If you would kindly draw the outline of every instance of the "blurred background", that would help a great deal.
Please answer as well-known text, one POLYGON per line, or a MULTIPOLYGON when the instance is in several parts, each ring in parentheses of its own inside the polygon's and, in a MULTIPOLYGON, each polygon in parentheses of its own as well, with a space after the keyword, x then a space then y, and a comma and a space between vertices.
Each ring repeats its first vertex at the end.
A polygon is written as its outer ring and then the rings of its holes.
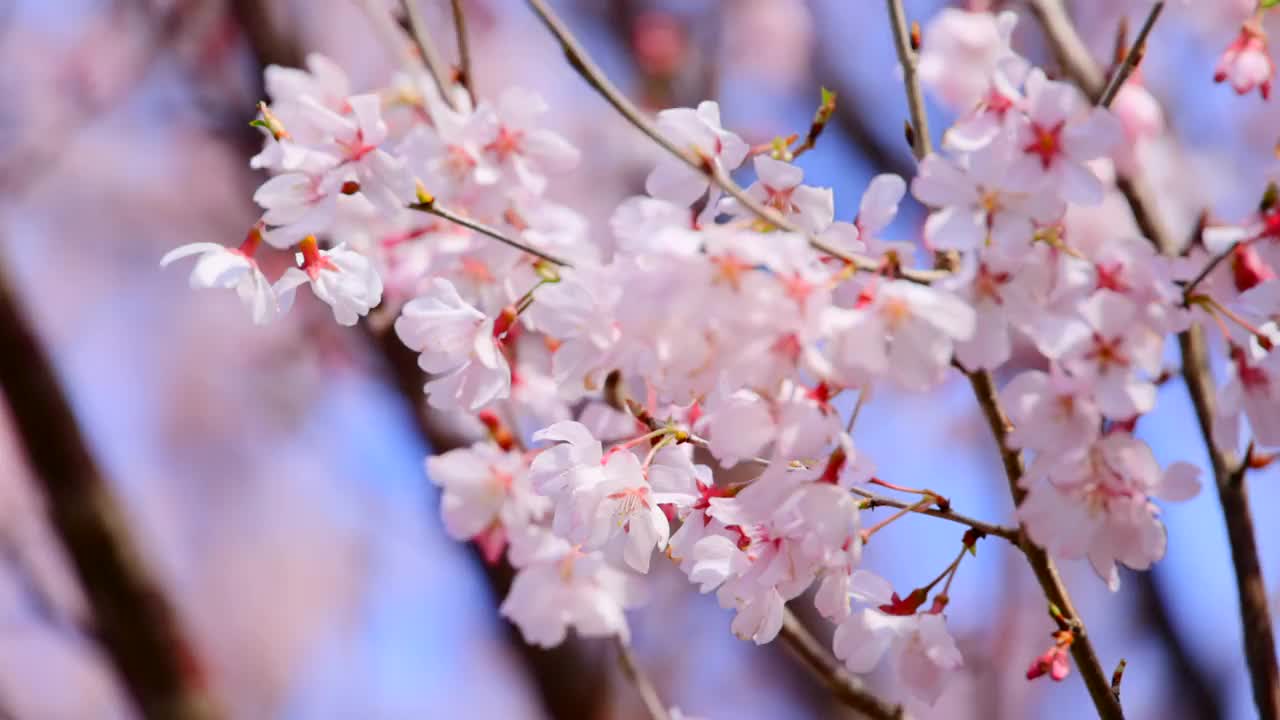
MULTIPOLYGON (((230 294, 189 292, 183 270, 160 271, 158 258, 176 245, 201 241, 237 244, 258 214, 249 197, 261 179, 247 165, 261 138, 250 126, 265 63, 298 64, 307 52, 323 52, 348 69, 356 92, 385 85, 395 64, 367 22, 366 0, 0 0, 0 262, 49 352, 93 451, 125 509, 131 530, 170 597, 211 690, 233 718, 639 718, 643 710, 605 642, 575 642, 553 653, 527 649, 495 611, 506 578, 444 534, 423 462, 429 442, 445 448, 456 433, 419 422, 420 395, 394 354, 367 332, 339 327, 309 295, 283 322, 255 329, 230 294)), ((835 121, 803 164, 807 183, 835 188, 838 219, 851 220, 866 182, 879 171, 909 174, 913 164, 901 131, 906 112, 883 3, 866 0, 560 0, 555 5, 618 84, 649 109, 719 99, 726 124, 754 143, 807 128, 822 85, 840 94, 835 121)), ((1243 661, 1232 571, 1219 507, 1210 481, 1198 499, 1168 509, 1169 556, 1148 574, 1124 573, 1120 593, 1110 594, 1084 563, 1064 563, 1063 572, 1107 668, 1127 659, 1122 698, 1131 718, 1254 718, 1243 661)), ((119 684, 84 627, 85 606, 0 403, 0 719, 134 718, 119 684)), ((1213 65, 1253 3, 1232 16, 1225 1, 1170 6, 1148 49, 1143 78, 1164 106, 1172 142, 1157 142, 1146 157, 1171 217, 1186 220, 1203 210, 1237 220, 1253 206, 1273 168, 1278 111, 1255 96, 1241 98, 1211 82, 1213 65)), ((659 562, 647 606, 631 615, 637 655, 668 703, 704 718, 835 718, 847 715, 778 642, 760 649, 732 638, 728 614, 659 562)), ((1043 598, 1024 562, 991 540, 962 568, 948 610, 966 665, 932 713, 937 718, 1083 718, 1093 712, 1080 679, 1025 681, 1026 666, 1052 643, 1043 598)), ((584 163, 551 193, 588 216, 599 234, 617 201, 639 191, 655 152, 583 85, 519 0, 466 0, 476 86, 483 97, 514 83, 539 90, 552 104, 548 124, 583 149, 584 163)), ((859 423, 858 444, 899 482, 940 490, 965 514, 1006 523, 1012 510, 998 459, 965 384, 954 383, 927 397, 878 394, 859 423)), ((952 559, 959 529, 915 515, 876 537, 865 562, 900 586, 912 587, 952 559)), ((1139 427, 1162 461, 1207 463, 1182 385, 1164 384, 1158 410, 1139 427)), ((1249 478, 1266 578, 1280 574, 1280 473, 1274 467, 1249 478)), ((1078 0, 1072 6, 1099 58, 1108 58, 1122 16, 1139 23, 1150 2, 1078 0)), ((418 0, 451 57, 453 37, 447 0, 418 0)), ((1023 18, 1017 47, 1051 69, 1035 22, 1023 18)), ((924 25, 946 3, 907 0, 908 13, 924 25)), ((909 201, 896 230, 914 238, 923 216, 909 201)), ((895 694, 888 672, 869 678, 872 687, 895 694)), ((933 128, 945 128, 950 114, 934 106, 933 128)))

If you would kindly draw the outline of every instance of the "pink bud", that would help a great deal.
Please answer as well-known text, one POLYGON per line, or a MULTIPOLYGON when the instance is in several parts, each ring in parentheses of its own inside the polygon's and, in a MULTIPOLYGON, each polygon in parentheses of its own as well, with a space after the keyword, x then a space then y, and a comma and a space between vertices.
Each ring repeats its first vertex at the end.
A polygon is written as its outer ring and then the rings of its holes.
POLYGON ((1224 52, 1220 59, 1216 69, 1214 78, 1215 82, 1229 81, 1235 91, 1242 95, 1250 92, 1257 87, 1264 100, 1269 98, 1271 81, 1275 73, 1275 67, 1268 53, 1266 36, 1260 26, 1250 23, 1246 23, 1237 37, 1224 52))

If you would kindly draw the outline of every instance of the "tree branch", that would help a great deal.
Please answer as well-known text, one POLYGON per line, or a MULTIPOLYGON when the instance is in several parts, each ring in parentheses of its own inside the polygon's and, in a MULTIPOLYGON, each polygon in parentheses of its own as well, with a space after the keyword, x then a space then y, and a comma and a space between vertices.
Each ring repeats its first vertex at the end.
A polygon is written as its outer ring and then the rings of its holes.
POLYGON ((789 609, 784 608, 783 624, 779 635, 794 652, 828 687, 844 704, 875 720, 901 720, 906 717, 902 705, 890 705, 867 691, 860 680, 851 674, 834 658, 821 645, 803 626, 789 609))
POLYGON ((918 57, 916 51, 911 45, 907 23, 901 0, 886 0, 891 22, 892 35, 903 74, 913 133, 913 152, 917 160, 921 160, 931 152, 931 142, 923 94, 919 85, 917 67, 918 57))
POLYGON ((462 6, 462 0, 451 0, 451 7, 454 24, 457 49, 459 54, 458 83, 466 90, 474 106, 476 99, 476 94, 474 88, 474 81, 465 13, 462 6))
POLYGON ((554 265, 564 267, 572 267, 571 263, 515 239, 507 236, 500 231, 487 225, 471 220, 449 210, 438 206, 433 199, 428 198, 408 206, 412 210, 428 213, 479 233, 497 241, 546 261, 554 265))
POLYGON ((93 613, 91 629, 144 718, 159 720, 204 720, 218 715, 200 680, 198 666, 158 583, 150 574, 127 529, 127 521, 88 448, 49 359, 19 307, 2 267, 0 269, 0 382, 33 476, 44 493, 51 526, 67 553, 93 613))
MULTIPOLYGON (((1260 563, 1244 477, 1248 463, 1236 458, 1233 452, 1216 446, 1212 434, 1214 390, 1203 333, 1198 325, 1178 335, 1183 378, 1194 405, 1198 423, 1209 454, 1227 529, 1236 577, 1245 652, 1256 706, 1262 720, 1280 720, 1280 669, 1277 665, 1272 620, 1260 563)), ((1069 74, 1092 99, 1103 101, 1101 74, 1059 0, 1032 0, 1031 6, 1041 20, 1051 43, 1069 74)), ((1175 257, 1180 248, 1174 236, 1165 229, 1158 215, 1153 195, 1140 176, 1132 174, 1118 178, 1117 186, 1126 199, 1141 230, 1162 254, 1175 257)))
POLYGON ((627 644, 622 638, 615 636, 614 643, 619 655, 619 662, 624 672, 637 690, 651 720, 670 720, 670 716, 655 687, 636 661, 627 644))
POLYGON ((444 65, 427 29, 426 24, 416 0, 402 0, 402 5, 408 18, 411 38, 418 50, 420 59, 439 90, 441 96, 453 109, 458 109, 458 104, 451 91, 451 82, 444 70, 444 65))
MULTIPOLYGON (((1070 623, 1075 637, 1071 647, 1072 656, 1100 717, 1106 720, 1123 720, 1123 713, 1120 703, 1111 691, 1110 679, 1100 662, 1084 625, 1052 560, 1044 550, 1033 543, 1024 535, 1020 546, 1047 599, 1059 608, 1070 623)), ((990 372, 980 371, 967 374, 976 397, 994 437, 1002 459, 1015 506, 1020 505, 1027 494, 1020 484, 1024 469, 1020 453, 1008 445, 1007 437, 1011 424, 1000 405, 996 388, 990 372)))
POLYGON ((1098 100, 1098 106, 1109 107, 1122 86, 1136 68, 1146 52, 1146 42, 1149 35, 1164 7, 1164 1, 1160 0, 1155 3, 1149 13, 1134 42, 1113 74, 1098 100))

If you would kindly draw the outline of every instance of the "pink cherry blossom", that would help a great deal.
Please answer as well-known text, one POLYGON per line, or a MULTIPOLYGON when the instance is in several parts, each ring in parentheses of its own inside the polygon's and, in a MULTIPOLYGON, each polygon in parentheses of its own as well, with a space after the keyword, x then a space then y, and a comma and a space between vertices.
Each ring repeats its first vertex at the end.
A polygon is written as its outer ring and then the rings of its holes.
POLYGON ((352 326, 382 300, 382 281, 367 257, 342 245, 326 250, 319 249, 314 238, 310 236, 303 241, 298 260, 302 267, 289 268, 273 287, 282 313, 291 307, 297 286, 309 283, 315 296, 331 306, 336 321, 341 325, 352 326))
MULTIPOLYGON (((665 110, 658 114, 657 127, 670 141, 683 150, 706 158, 727 172, 736 169, 746 158, 749 148, 737 135, 722 128, 719 105, 712 101, 703 101, 696 109, 680 108, 665 110)), ((645 181, 646 191, 652 196, 688 206, 709 189, 709 183, 704 175, 692 169, 676 158, 664 155, 645 181)))
POLYGON ((182 258, 194 255, 200 255, 190 275, 189 282, 192 289, 223 288, 235 289, 237 296, 250 312, 253 322, 259 325, 268 324, 278 312, 276 293, 252 257, 261 239, 261 231, 255 227, 241 248, 231 248, 213 243, 193 243, 173 249, 162 258, 160 263, 162 267, 182 258))
POLYGON ((851 588, 851 597, 871 606, 852 613, 837 627, 833 643, 836 654, 853 673, 869 673, 889 654, 898 678, 914 698, 931 705, 939 698, 952 672, 963 664, 963 659, 948 630, 942 614, 918 613, 907 615, 891 615, 876 609, 891 602, 891 586, 887 581, 866 570, 854 572, 851 588))
POLYGON ((1052 554, 1067 558, 1087 557, 1096 573, 1114 591, 1120 585, 1115 563, 1143 571, 1165 555, 1166 532, 1151 497, 1177 502, 1191 498, 1199 491, 1198 469, 1186 463, 1175 463, 1162 473, 1148 446, 1125 432, 1110 432, 1083 451, 1068 457, 1038 456, 1022 481, 1028 492, 1017 513, 1032 540, 1052 554))
POLYGON ((1214 81, 1218 83, 1228 81, 1236 92, 1241 95, 1247 94, 1257 88, 1264 100, 1269 99, 1272 80, 1275 74, 1275 66, 1269 54, 1266 34, 1259 23, 1250 21, 1242 26, 1239 34, 1228 47, 1220 58, 1214 74, 1214 81))
POLYGON ((1085 163, 1106 156, 1122 142, 1123 132, 1119 123, 1109 111, 1087 105, 1080 91, 1072 85, 1049 80, 1037 69, 1029 75, 1026 84, 1027 114, 1016 121, 1013 141, 1019 152, 1009 168, 1008 183, 1060 193, 1064 200, 1085 204, 1097 204, 1103 197, 1103 184, 1085 163))

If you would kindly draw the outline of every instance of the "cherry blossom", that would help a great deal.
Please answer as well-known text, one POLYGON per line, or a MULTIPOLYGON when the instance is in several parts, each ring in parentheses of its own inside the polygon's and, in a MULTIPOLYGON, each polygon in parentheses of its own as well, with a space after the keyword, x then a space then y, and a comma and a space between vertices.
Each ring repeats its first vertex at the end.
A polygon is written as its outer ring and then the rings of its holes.
POLYGON ((299 258, 302 268, 289 268, 273 287, 283 313, 291 307, 296 289, 300 285, 309 283, 315 296, 332 307, 335 320, 342 325, 351 326, 381 302, 383 284, 367 257, 342 245, 326 250, 320 250, 312 235, 302 241, 299 258))
POLYGON ((448 534, 459 540, 475 539, 481 546, 490 562, 495 561, 505 547, 508 533, 519 530, 537 521, 550 510, 550 500, 533 492, 528 480, 527 467, 521 453, 502 450, 492 443, 478 442, 467 448, 459 448, 427 459, 426 467, 429 478, 443 489, 441 512, 448 534))
POLYGON ((961 666, 963 659, 948 630, 942 615, 933 613, 893 614, 883 611, 891 602, 892 591, 889 583, 870 571, 860 570, 854 573, 850 591, 853 598, 871 606, 852 613, 837 627, 833 643, 836 654, 853 673, 866 673, 872 671, 888 653, 899 679, 912 696, 930 705, 936 702, 945 687, 950 672, 961 666))
POLYGON ((625 642, 631 637, 623 610, 636 603, 637 595, 634 583, 627 575, 608 564, 599 553, 587 553, 559 538, 546 534, 539 541, 517 573, 499 611, 519 627, 526 642, 543 647, 553 647, 563 642, 570 627, 583 637, 619 636, 625 642))
POLYGON ((425 371, 442 375, 426 384, 425 388, 431 405, 440 409, 463 407, 474 411, 494 400, 508 395, 511 387, 511 374, 508 362, 495 336, 495 322, 461 299, 452 283, 441 277, 433 281, 430 291, 406 304, 395 324, 396 335, 411 349, 420 352, 419 364, 425 371))
POLYGON ((1115 431, 1107 434, 1082 451, 1066 457, 1040 456, 1029 468, 1023 482, 1028 494, 1016 512, 1033 541, 1053 554, 1068 558, 1087 557, 1098 576, 1114 591, 1120 586, 1116 562, 1137 570, 1145 570, 1166 553, 1166 531, 1159 519, 1152 497, 1176 502, 1192 498, 1199 490, 1198 469, 1186 463, 1175 463, 1162 473, 1149 447, 1125 432, 1115 431))
MULTIPOLYGON (((737 135, 721 127, 719 104, 704 100, 696 109, 680 108, 665 110, 658 114, 657 125, 660 131, 681 149, 705 158, 727 172, 736 169, 745 159, 749 148, 737 135)), ((649 195, 688 206, 709 189, 709 183, 706 177, 675 158, 667 156, 660 159, 658 164, 646 179, 645 187, 649 195)))
POLYGON ((1061 193, 1063 200, 1094 205, 1102 199, 1103 187, 1100 180, 1085 163, 1107 155, 1122 141, 1123 133, 1120 124, 1108 110, 1087 106, 1079 90, 1068 84, 1049 80, 1039 70, 1033 70, 1026 80, 1027 114, 1018 118, 1014 128, 1014 142, 1020 152, 1008 169, 1008 183, 1033 189, 1040 188, 1061 193))
POLYGON ((262 239, 260 229, 254 227, 240 248, 231 248, 213 243, 193 243, 173 249, 162 258, 160 263, 162 267, 185 257, 200 255, 190 275, 189 282, 192 289, 221 288, 234 289, 241 301, 249 310, 254 323, 260 325, 268 324, 277 314, 277 298, 270 284, 252 257, 262 239))
POLYGON ((1269 98, 1272 80, 1275 74, 1275 66, 1269 54, 1266 34, 1258 22, 1246 22, 1241 28, 1239 34, 1222 54, 1214 73, 1214 81, 1218 83, 1228 81, 1236 92, 1241 95, 1248 94, 1256 88, 1264 100, 1269 98))

